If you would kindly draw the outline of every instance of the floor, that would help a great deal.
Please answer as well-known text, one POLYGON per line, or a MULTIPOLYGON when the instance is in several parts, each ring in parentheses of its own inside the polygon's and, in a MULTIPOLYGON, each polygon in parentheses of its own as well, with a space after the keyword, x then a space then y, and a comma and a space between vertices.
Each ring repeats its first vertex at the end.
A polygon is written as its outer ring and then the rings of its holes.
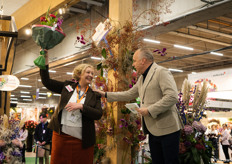
MULTIPOLYGON (((26 164, 35 164, 36 153, 32 152, 26 152, 25 157, 26 155, 26 164)), ((223 161, 217 161, 217 163, 211 163, 214 164, 223 164, 223 161)), ((39 160, 37 158, 37 164, 39 164, 39 160)), ((232 164, 232 162, 229 163, 232 164)))
MULTIPOLYGON (((35 164, 36 160, 35 162, 36 157, 36 153, 32 152, 26 152, 25 154, 26 160, 26 164, 35 164)), ((37 164, 39 164, 39 160, 37 157, 37 164)))

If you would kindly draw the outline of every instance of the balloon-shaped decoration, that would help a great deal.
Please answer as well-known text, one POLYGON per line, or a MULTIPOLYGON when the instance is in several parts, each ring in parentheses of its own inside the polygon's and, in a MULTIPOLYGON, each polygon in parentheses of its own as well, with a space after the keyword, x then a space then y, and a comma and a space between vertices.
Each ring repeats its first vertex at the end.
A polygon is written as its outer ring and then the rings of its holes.
POLYGON ((12 91, 16 89, 19 85, 20 83, 19 79, 15 76, 11 75, 3 75, 1 76, 0 77, 0 90, 3 91, 12 91))

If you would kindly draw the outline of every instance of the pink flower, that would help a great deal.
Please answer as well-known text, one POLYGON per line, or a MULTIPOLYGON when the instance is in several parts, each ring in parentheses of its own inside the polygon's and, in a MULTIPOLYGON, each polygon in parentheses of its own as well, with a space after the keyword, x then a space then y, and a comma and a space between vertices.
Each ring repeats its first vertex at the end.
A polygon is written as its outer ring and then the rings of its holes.
POLYGON ((189 135, 193 133, 193 129, 192 126, 188 125, 185 125, 184 127, 184 131, 186 135, 189 135))

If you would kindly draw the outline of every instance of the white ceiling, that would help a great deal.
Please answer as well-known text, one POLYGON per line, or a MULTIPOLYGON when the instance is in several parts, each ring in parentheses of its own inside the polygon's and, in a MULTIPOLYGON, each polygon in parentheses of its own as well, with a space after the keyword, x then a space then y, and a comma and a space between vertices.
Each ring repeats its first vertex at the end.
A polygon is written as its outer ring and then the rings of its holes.
POLYGON ((0 6, 3 6, 3 15, 11 15, 22 6, 30 0, 0 0, 0 6))

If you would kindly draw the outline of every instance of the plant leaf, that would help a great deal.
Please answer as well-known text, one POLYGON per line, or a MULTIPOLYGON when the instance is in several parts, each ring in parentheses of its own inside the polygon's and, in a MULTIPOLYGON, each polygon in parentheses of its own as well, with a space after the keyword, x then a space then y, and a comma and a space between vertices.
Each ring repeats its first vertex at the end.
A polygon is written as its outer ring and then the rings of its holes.
POLYGON ((106 59, 107 58, 106 53, 106 51, 104 47, 102 50, 102 56, 106 59))
POLYGON ((102 67, 102 63, 98 63, 100 64, 97 64, 97 70, 100 70, 102 67))
POLYGON ((101 68, 101 76, 103 76, 103 68, 101 68))

